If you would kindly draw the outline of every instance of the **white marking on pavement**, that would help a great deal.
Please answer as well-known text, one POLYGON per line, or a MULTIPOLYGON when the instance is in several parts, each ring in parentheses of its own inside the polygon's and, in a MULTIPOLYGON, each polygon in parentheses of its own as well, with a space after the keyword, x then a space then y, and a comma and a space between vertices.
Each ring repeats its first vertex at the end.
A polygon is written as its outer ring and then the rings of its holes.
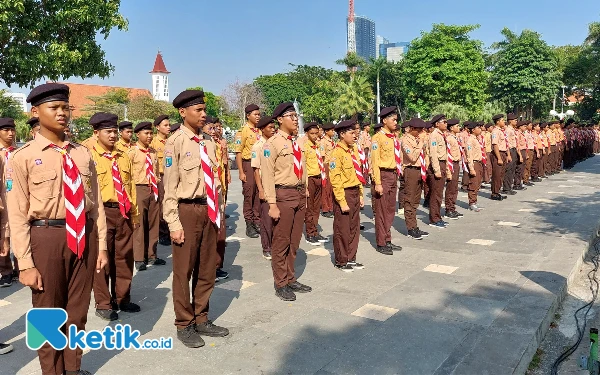
POLYGON ((543 203, 547 203, 549 204, 556 203, 552 200, 547 199, 543 198, 539 198, 541 199, 536 199, 535 202, 543 203))
POLYGON ((25 332, 24 332, 20 334, 7 341, 3 341, 5 342, 3 343, 10 344, 21 339, 25 337, 25 332))
POLYGON ((524 209, 519 209, 519 212, 535 212, 539 211, 537 209, 529 208, 522 208, 524 209))
POLYGON ((231 280, 224 283, 219 283, 215 284, 215 287, 236 292, 240 292, 239 291, 250 287, 256 284, 256 283, 251 282, 237 279, 231 279, 231 280))
POLYGON ((315 248, 311 250, 306 252, 306 254, 320 256, 330 256, 330 252, 326 249, 322 247, 318 247, 320 248, 315 248))
POLYGON ((170 259, 168 258, 172 258, 172 254, 169 254, 167 258, 170 259))
POLYGON ((0 300, 0 307, 6 306, 11 304, 11 302, 4 300, 0 300))
POLYGON ((516 227, 520 225, 520 223, 515 222, 501 221, 497 223, 499 224, 497 225, 506 226, 516 227))
POLYGON ((375 233, 375 228, 371 228, 369 229, 363 230, 363 233, 375 233))
POLYGON ((571 188, 574 186, 568 185, 560 185, 557 187, 562 188, 571 188))
POLYGON ((565 194, 565 192, 561 192, 549 191, 548 194, 565 194))
POLYGON ((576 176, 573 176, 573 178, 580 178, 584 179, 588 177, 586 176, 578 175, 574 175, 576 176))
POLYGON ((439 273, 447 274, 451 274, 458 269, 458 267, 442 265, 435 264, 431 264, 425 268, 424 267, 424 271, 439 273))
POLYGON ((385 321, 399 311, 398 309, 382 306, 371 304, 365 304, 365 305, 353 312, 351 315, 365 318, 380 321, 385 321))
POLYGON ((469 244, 470 244, 486 246, 490 246, 496 242, 496 241, 491 240, 479 239, 472 239, 467 242, 469 244))
POLYGON ((462 198, 468 198, 468 195, 461 195, 462 198))
POLYGON ((567 180, 567 182, 579 183, 581 181, 573 180, 567 180))
POLYGON ((230 236, 226 238, 226 242, 228 239, 228 241, 232 241, 237 242, 245 240, 245 238, 233 236, 230 236))

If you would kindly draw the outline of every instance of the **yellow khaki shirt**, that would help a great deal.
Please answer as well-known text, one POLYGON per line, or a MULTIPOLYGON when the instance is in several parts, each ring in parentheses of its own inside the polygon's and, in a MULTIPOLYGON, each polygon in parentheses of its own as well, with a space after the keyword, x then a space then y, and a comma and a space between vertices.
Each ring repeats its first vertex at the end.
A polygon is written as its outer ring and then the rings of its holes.
POLYGON ((552 128, 547 134, 548 136, 550 146, 551 145, 556 145, 557 141, 556 138, 556 134, 554 130, 552 128))
POLYGON ((316 176, 320 176, 320 170, 318 162, 317 149, 318 146, 307 138, 304 143, 303 147, 303 151, 307 172, 308 177, 316 176))
POLYGON ((360 196, 363 196, 363 187, 356 175, 356 171, 353 163, 351 153, 354 153, 355 157, 358 158, 357 152, 353 146, 349 148, 344 142, 339 141, 333 151, 329 167, 329 178, 336 201, 338 202, 340 206, 347 206, 344 189, 358 186, 360 191, 360 196))
POLYGON ((485 131, 483 134, 485 143, 485 147, 486 153, 491 153, 492 151, 492 133, 489 131, 485 131))
POLYGON ((260 156, 261 173, 261 179, 264 191, 266 201, 270 204, 276 204, 276 192, 275 185, 294 186, 306 184, 307 178, 307 172, 303 155, 302 156, 301 164, 303 167, 303 175, 299 180, 294 171, 294 158, 292 140, 288 139, 289 135, 280 129, 275 135, 265 142, 263 148, 263 152, 260 156))
POLYGON ((446 140, 450 146, 451 152, 451 156, 454 162, 455 161, 460 161, 461 156, 460 149, 457 136, 455 134, 448 132, 446 135, 446 140))
POLYGON ((88 138, 81 142, 81 146, 82 145, 87 148, 90 149, 96 144, 97 140, 96 136, 94 135, 92 135, 92 136, 88 138))
MULTIPOLYGON (((227 189, 227 185, 225 180, 226 176, 226 163, 228 162, 226 158, 224 159, 222 144, 220 140, 216 142, 213 138, 213 142, 215 149, 215 157, 217 165, 217 171, 221 188, 223 195, 227 189)), ((223 203, 225 202, 220 202, 223 203)))
POLYGON ((403 167, 421 167, 420 155, 422 148, 424 151, 424 158, 426 166, 428 168, 427 145, 427 139, 423 138, 415 137, 408 133, 406 133, 402 138, 403 167))
POLYGON ((474 164, 475 161, 481 161, 482 159, 481 147, 475 135, 470 134, 467 140, 465 149, 467 161, 469 171, 475 171, 474 164))
MULTIPOLYGON (((171 232, 183 229, 179 216, 178 203, 179 199, 188 199, 205 198, 207 193, 204 178, 204 173, 201 166, 200 151, 200 146, 204 144, 215 176, 219 172, 214 141, 202 139, 202 134, 196 136, 201 139, 199 144, 193 139, 195 135, 188 127, 182 126, 179 131, 174 132, 168 139, 165 148, 165 164, 164 183, 165 195, 163 201, 163 218, 167 223, 171 232)), ((220 181, 215 179, 218 192, 220 189, 220 181)), ((222 206, 224 202, 220 199, 219 205, 222 206)))
MULTIPOLYGON (((263 153, 263 147, 266 141, 267 140, 263 137, 259 140, 253 145, 251 155, 251 168, 255 168, 260 170, 261 161, 260 155, 263 153)), ((260 171, 258 172, 261 173, 260 171)))
MULTIPOLYGON (((112 175, 112 167, 113 161, 103 156, 107 152, 100 144, 96 143, 91 150, 92 158, 96 166, 101 195, 103 202, 119 202, 112 175)), ((131 204, 129 215, 133 224, 139 223, 139 215, 136 196, 136 189, 132 177, 132 164, 126 153, 116 148, 110 153, 117 162, 122 184, 131 204)))
POLYGON ((159 172, 161 175, 164 174, 164 162, 163 164, 164 156, 164 151, 167 138, 161 139, 159 134, 156 134, 153 138, 150 147, 153 148, 156 152, 158 163, 159 168, 159 172))
POLYGON ((331 155, 335 147, 335 145, 334 141, 330 138, 326 136, 324 138, 320 140, 320 153, 323 158, 324 165, 329 165, 329 163, 331 159, 331 155))
MULTIPOLYGON (((439 161, 447 161, 447 147, 443 135, 439 129, 436 129, 430 134, 429 139, 428 147, 429 151, 429 162, 435 174, 441 173, 439 161)), ((450 166, 446 165, 447 172, 449 173, 449 167, 450 166)))
POLYGON ((6 191, 8 187, 6 181, 5 175, 6 171, 5 172, 6 165, 4 156, 0 160, 0 171, 5 171, 0 176, 0 240, 0 244, 6 238, 10 237, 10 232, 8 222, 7 202, 6 191))
POLYGON ((241 154, 242 159, 247 160, 251 159, 251 150, 253 145, 262 137, 259 129, 252 127, 249 123, 245 124, 241 130, 236 133, 235 140, 235 147, 234 151, 241 154))
POLYGON ((121 137, 115 144, 115 148, 125 152, 126 153, 128 153, 131 148, 134 144, 132 143, 125 143, 121 137))
POLYGON ((492 145, 498 145, 498 149, 502 152, 507 151, 507 144, 503 131, 498 127, 492 131, 492 142, 491 140, 492 145))
POLYGON ((517 149, 520 150, 526 150, 527 148, 527 142, 525 133, 519 130, 516 134, 517 138, 517 149))
MULTIPOLYGON (((19 269, 23 270, 36 267, 31 256, 30 222, 39 219, 66 219, 65 200, 63 190, 63 156, 58 152, 50 147, 51 142, 46 138, 38 133, 34 139, 15 151, 9 161, 6 171, 6 178, 8 210, 8 219, 11 232, 11 246, 19 265, 19 269)), ((90 151, 82 145, 71 142, 65 142, 69 154, 79 171, 84 190, 85 200, 84 208, 88 219, 92 219, 97 223, 99 251, 107 251, 106 234, 106 219, 103 205, 101 203, 100 190, 95 166, 90 151)))
POLYGON ((394 138, 389 138, 386 134, 391 134, 387 129, 383 128, 375 134, 372 138, 371 150, 370 154, 371 158, 371 166, 373 171, 372 175, 376 185, 381 185, 381 172, 380 168, 387 169, 396 169, 396 163, 394 151, 394 138))
MULTIPOLYGON (((143 145, 138 142, 128 151, 127 155, 132 163, 132 180, 135 185, 151 185, 146 173, 146 153, 140 150, 146 150, 143 145)), ((147 149, 150 150, 149 154, 152 161, 154 173, 158 182, 162 179, 158 171, 158 160, 156 152, 151 146, 147 149)))

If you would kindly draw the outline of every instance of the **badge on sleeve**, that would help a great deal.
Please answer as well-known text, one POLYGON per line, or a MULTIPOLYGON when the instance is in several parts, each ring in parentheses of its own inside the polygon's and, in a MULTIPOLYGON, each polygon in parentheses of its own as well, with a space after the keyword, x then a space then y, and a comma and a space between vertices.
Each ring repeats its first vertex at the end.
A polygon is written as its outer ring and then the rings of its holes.
POLYGON ((470 146, 468 146, 468 150, 471 150, 473 148, 470 146))
POLYGON ((166 158, 165 156, 165 167, 171 167, 172 165, 172 158, 171 156, 167 156, 166 158))
POLYGON ((494 133, 492 133, 492 137, 493 139, 497 138, 497 135, 494 133))
POLYGON ((255 159, 257 156, 255 151, 252 151, 251 156, 252 159, 255 159))
POLYGON ((373 149, 371 150, 376 150, 378 149, 378 145, 375 141, 375 143, 373 143, 371 148, 373 149))
POLYGON ((241 145, 241 139, 236 139, 235 142, 236 145, 241 145))
POLYGON ((336 164, 335 161, 331 161, 329 166, 330 170, 332 170, 336 168, 336 164))
POLYGON ((406 148, 405 150, 407 154, 410 154, 411 153, 411 149, 410 148, 406 148))
POLYGON ((42 164, 42 160, 40 159, 35 159, 35 163, 36 165, 40 165, 42 164))
POLYGON ((435 142, 434 140, 431 144, 432 146, 436 146, 437 144, 436 140, 435 142))
POLYGON ((7 179, 6 182, 6 191, 9 192, 12 190, 13 183, 12 179, 7 179))

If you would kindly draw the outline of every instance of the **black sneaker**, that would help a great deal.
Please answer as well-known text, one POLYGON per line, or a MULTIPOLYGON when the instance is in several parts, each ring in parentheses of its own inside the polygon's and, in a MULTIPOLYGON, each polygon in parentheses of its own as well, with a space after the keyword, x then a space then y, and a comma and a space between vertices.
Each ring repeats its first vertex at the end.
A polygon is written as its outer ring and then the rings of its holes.
POLYGON ((324 237, 319 234, 314 238, 316 238, 318 242, 322 243, 326 243, 329 242, 329 239, 325 237, 324 237))
POLYGON ((287 286, 292 292, 301 293, 307 293, 312 291, 312 288, 308 286, 297 281, 294 282, 287 285, 287 286))
POLYGON ((13 351, 13 347, 11 344, 1 343, 0 344, 0 355, 6 354, 12 351, 13 351))
POLYGON ((126 302, 128 303, 122 303, 119 305, 119 309, 121 312, 134 313, 140 312, 141 310, 140 306, 136 304, 131 302, 126 302))
POLYGON ((193 348, 198 348, 204 346, 205 344, 204 340, 201 338, 199 333, 197 332, 194 324, 191 324, 181 330, 177 329, 177 337, 186 347, 193 348))
POLYGON ((499 194, 495 194, 491 195, 490 199, 493 200, 502 201, 503 199, 503 197, 499 194))
POLYGON ((458 220, 459 218, 458 213, 454 211, 450 211, 445 213, 445 217, 452 220, 458 220))
POLYGON ((268 259, 266 260, 271 260, 272 258, 271 251, 269 250, 265 251, 264 249, 263 251, 263 258, 268 259))
POLYGON ((464 217, 464 216, 463 214, 456 211, 453 212, 458 216, 458 218, 464 217))
POLYGON ((225 219, 229 219, 230 217, 230 215, 229 214, 225 214, 225 219))
POLYGON ((118 320, 118 313, 111 309, 96 309, 95 315, 106 321, 113 321, 118 320))
POLYGON ((346 264, 350 266, 354 269, 364 269, 365 267, 364 265, 355 261, 350 261, 346 264))
POLYGON ((276 288, 275 293, 275 295, 284 301, 295 301, 296 297, 294 293, 288 286, 285 286, 280 288, 276 288))
POLYGON ((157 266, 162 265, 166 265, 166 261, 162 259, 158 258, 153 258, 155 259, 148 259, 148 265, 157 266))
POLYGON ((256 232, 256 233, 260 235, 261 232, 260 225, 259 223, 253 223, 254 228, 256 232))
POLYGON ((4 287, 8 287, 12 285, 13 276, 12 273, 1 277, 0 278, 0 288, 4 287))
POLYGON ((397 245, 392 244, 391 242, 387 242, 386 245, 387 246, 394 251, 401 251, 402 249, 402 247, 397 245))
POLYGON ((352 266, 348 264, 344 265, 336 264, 335 267, 337 269, 343 272, 349 273, 354 271, 352 266))
POLYGON ((18 282, 19 280, 19 271, 15 269, 12 274, 12 279, 14 282, 18 282))
POLYGON ((135 263, 135 267, 137 271, 145 271, 147 268, 146 264, 142 261, 136 261, 135 263))
POLYGON ((505 193, 508 195, 516 195, 517 193, 517 191, 513 190, 511 190, 505 193))
POLYGON ((430 233, 426 232, 423 231, 418 228, 416 229, 421 236, 421 237, 425 238, 423 237, 427 237, 430 235, 428 234, 430 233))
POLYGON ((362 231, 363 230, 365 230, 365 226, 361 224, 360 225, 359 229, 362 231))
POLYGON ((322 243, 318 241, 316 237, 312 236, 310 237, 306 237, 306 242, 311 245, 316 246, 321 244, 322 243))
POLYGON ((527 190, 527 188, 521 185, 517 185, 519 186, 516 186, 512 189, 515 190, 527 190))
POLYGON ((535 186, 535 184, 531 182, 527 182, 526 184, 525 182, 525 185, 530 187, 535 186))
POLYGON ((420 233, 419 233, 417 229, 411 229, 410 231, 409 229, 407 233, 408 237, 409 237, 415 240, 422 240, 422 237, 420 233))
POLYGON ((429 226, 435 227, 441 229, 445 229, 446 227, 446 225, 444 225, 444 222, 440 220, 441 221, 429 223, 429 226))
POLYGON ((542 182, 542 179, 538 177, 534 178, 530 181, 535 182, 542 182))
POLYGON ((333 216, 334 216, 332 212, 323 212, 321 215, 326 218, 333 218, 333 216))
POLYGON ((250 238, 258 238, 259 236, 259 234, 257 233, 253 223, 247 221, 246 224, 246 236, 250 238))
POLYGON ((229 335, 229 329, 215 325, 210 319, 205 322, 195 324, 195 331, 201 335, 212 337, 224 337, 229 335))
POLYGON ((423 203, 423 207, 426 208, 430 207, 429 206, 429 201, 427 200, 426 199, 423 203))
POLYGON ((219 281, 222 280, 227 279, 229 275, 228 272, 224 271, 221 269, 217 269, 216 272, 216 277, 215 281, 219 281))
POLYGON ((171 240, 169 236, 161 236, 159 239, 158 243, 161 245, 166 246, 170 246, 171 244, 171 240))
POLYGON ((387 246, 378 246, 376 247, 376 251, 382 254, 387 255, 393 255, 393 250, 386 245, 387 246))

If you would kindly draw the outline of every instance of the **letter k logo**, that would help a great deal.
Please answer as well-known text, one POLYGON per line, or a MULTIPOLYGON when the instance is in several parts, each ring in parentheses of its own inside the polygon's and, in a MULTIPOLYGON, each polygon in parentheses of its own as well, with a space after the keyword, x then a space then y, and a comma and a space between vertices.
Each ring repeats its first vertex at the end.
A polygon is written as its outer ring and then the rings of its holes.
POLYGON ((67 320, 67 313, 64 309, 58 308, 31 308, 26 315, 26 343, 29 349, 33 350, 37 350, 43 346, 47 341, 55 350, 62 350, 67 346, 68 342, 67 338, 61 329, 67 320))

